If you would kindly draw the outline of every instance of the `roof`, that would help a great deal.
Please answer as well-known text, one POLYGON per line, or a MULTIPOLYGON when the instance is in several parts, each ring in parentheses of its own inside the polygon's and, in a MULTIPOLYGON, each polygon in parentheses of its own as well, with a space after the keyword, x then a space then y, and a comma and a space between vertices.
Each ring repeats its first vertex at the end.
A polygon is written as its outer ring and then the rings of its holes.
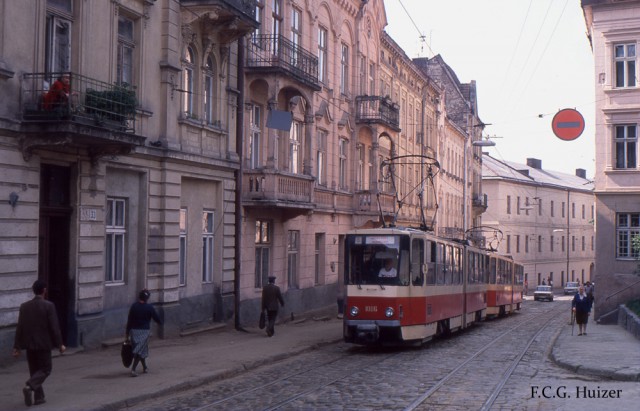
POLYGON ((553 187, 566 188, 583 191, 594 191, 594 182, 579 176, 540 168, 536 168, 523 164, 507 161, 498 160, 488 154, 484 153, 482 157, 482 176, 483 180, 509 180, 515 183, 538 185, 553 187))

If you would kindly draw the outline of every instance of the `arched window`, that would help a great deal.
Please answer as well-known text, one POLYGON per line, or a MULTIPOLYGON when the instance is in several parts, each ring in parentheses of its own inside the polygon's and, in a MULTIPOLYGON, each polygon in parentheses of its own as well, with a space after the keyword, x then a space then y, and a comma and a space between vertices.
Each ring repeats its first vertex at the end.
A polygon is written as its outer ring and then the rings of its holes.
POLYGON ((204 117, 207 123, 210 124, 214 123, 215 96, 214 69, 214 60, 211 55, 207 57, 206 64, 204 70, 204 117))
POLYGON ((194 67, 195 55, 192 47, 188 46, 186 50, 183 62, 184 66, 183 75, 183 108, 187 117, 194 117, 194 112, 193 98, 194 92, 194 67))

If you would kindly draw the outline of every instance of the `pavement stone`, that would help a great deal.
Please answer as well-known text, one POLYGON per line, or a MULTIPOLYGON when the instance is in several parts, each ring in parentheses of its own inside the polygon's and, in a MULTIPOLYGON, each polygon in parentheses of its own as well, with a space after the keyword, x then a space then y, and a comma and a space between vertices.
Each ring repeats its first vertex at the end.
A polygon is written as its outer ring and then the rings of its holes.
MULTIPOLYGON (((122 366, 119 354, 119 344, 96 350, 76 350, 54 357, 52 374, 44 384, 47 403, 37 406, 37 411, 56 410, 111 410, 133 405, 141 401, 233 376, 256 367, 342 340, 342 320, 333 316, 297 320, 277 325, 275 336, 270 338, 256 327, 238 331, 229 326, 213 331, 167 339, 151 339, 148 363, 150 373, 131 378, 128 369, 122 366)), ((640 381, 640 342, 618 325, 589 324, 586 336, 571 335, 571 325, 565 326, 554 341, 550 356, 555 363, 578 374, 586 374, 623 381, 640 381)), ((24 351, 21 357, 0 368, 0 410, 14 410, 27 409, 23 401, 22 388, 28 374, 24 351)))

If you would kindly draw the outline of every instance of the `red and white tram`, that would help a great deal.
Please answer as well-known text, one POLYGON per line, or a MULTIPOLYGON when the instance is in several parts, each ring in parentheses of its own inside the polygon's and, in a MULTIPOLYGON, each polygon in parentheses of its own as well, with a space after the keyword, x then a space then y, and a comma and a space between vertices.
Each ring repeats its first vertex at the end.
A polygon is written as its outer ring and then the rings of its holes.
POLYGON ((418 229, 394 227, 390 228, 362 229, 349 232, 345 240, 345 291, 344 340, 351 343, 373 345, 419 344, 435 336, 464 328, 486 318, 490 257, 490 253, 484 250, 448 240, 418 229))
POLYGON ((487 315, 494 316, 499 316, 511 313, 520 309, 523 299, 523 277, 524 273, 523 266, 513 261, 512 257, 497 254, 493 252, 489 254, 489 278, 487 290, 487 315))

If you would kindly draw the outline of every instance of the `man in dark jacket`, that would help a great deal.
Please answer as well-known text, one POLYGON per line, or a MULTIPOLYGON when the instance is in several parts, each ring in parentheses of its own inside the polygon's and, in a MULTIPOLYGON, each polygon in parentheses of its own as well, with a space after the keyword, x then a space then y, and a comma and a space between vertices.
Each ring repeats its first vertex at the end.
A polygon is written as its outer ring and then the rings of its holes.
POLYGON ((23 389, 24 401, 27 406, 34 404, 32 394, 35 393, 35 405, 45 403, 45 397, 42 385, 52 370, 52 361, 51 350, 56 346, 62 354, 67 349, 63 344, 55 307, 52 302, 45 300, 46 284, 43 280, 36 280, 32 287, 35 297, 29 301, 20 305, 18 321, 16 330, 13 353, 14 357, 20 356, 20 349, 26 349, 30 378, 23 389))
POLYGON ((267 335, 270 337, 274 335, 275 331, 275 323, 279 308, 278 303, 284 307, 284 301, 279 287, 275 283, 276 277, 270 276, 268 279, 268 284, 263 288, 262 295, 262 311, 267 310, 268 323, 266 329, 267 335))

